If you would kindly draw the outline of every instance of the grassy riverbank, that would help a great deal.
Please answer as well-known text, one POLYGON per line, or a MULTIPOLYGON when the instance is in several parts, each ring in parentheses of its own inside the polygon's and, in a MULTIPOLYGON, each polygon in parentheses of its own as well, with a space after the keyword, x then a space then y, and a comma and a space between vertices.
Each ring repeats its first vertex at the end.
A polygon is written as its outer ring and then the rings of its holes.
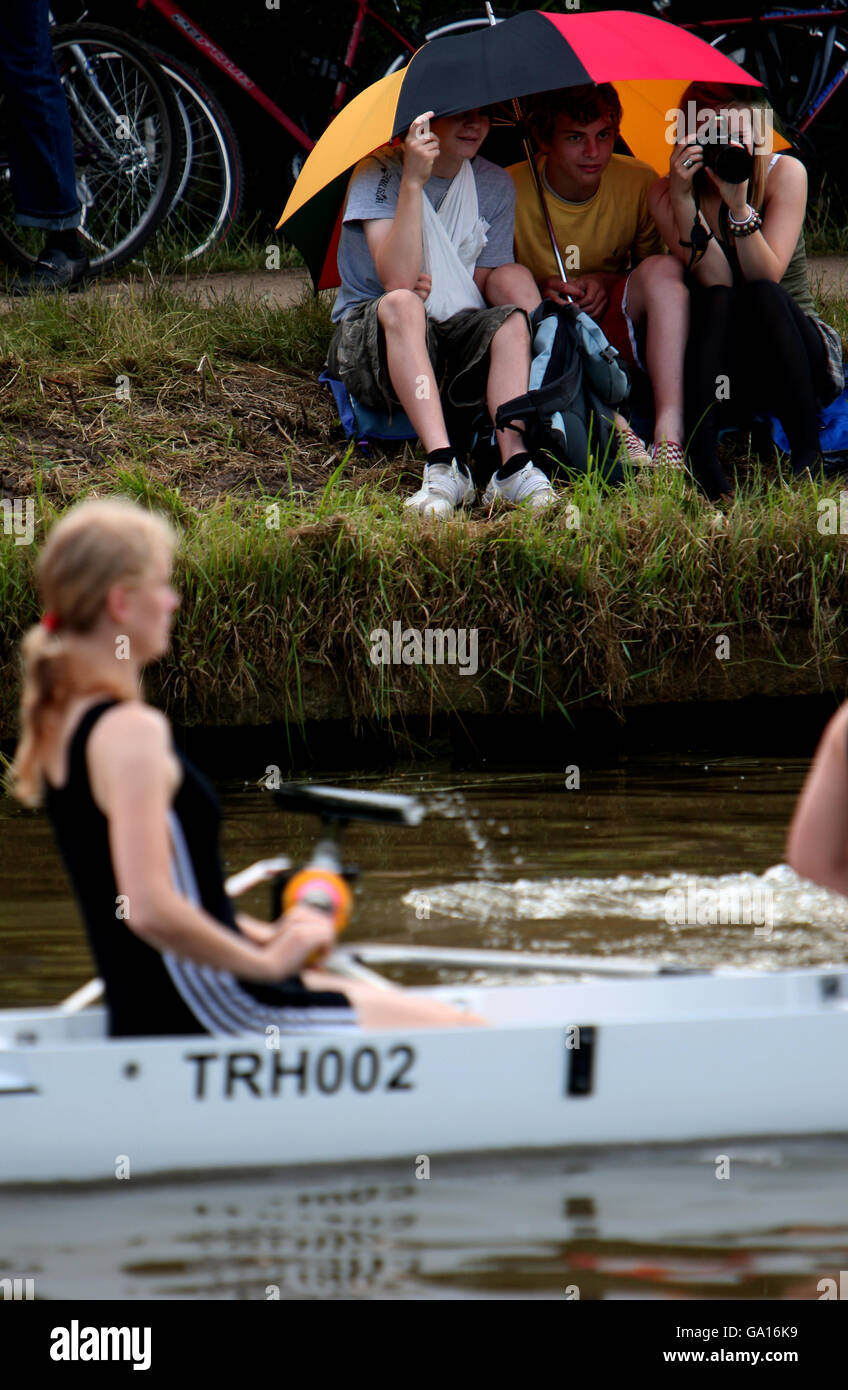
MULTIPOLYGON (((548 516, 475 511, 436 528, 404 515, 402 503, 421 471, 410 449, 365 459, 349 450, 328 395, 315 382, 330 332, 327 303, 312 300, 292 311, 234 298, 208 307, 152 284, 129 284, 95 295, 11 304, 0 320, 0 496, 32 501, 37 544, 50 517, 81 496, 122 491, 177 519, 186 537, 177 576, 184 595, 171 660, 149 676, 148 692, 178 723, 230 724, 345 717, 384 720, 454 711, 573 713, 586 703, 624 708, 648 702, 844 690, 848 661, 844 615, 847 536, 819 531, 820 501, 839 497, 839 484, 781 483, 778 460, 736 450, 739 494, 721 518, 676 480, 635 481, 607 496, 590 478, 569 489, 548 516), (458 665, 374 664, 371 632, 407 628, 476 631, 476 659, 458 665)), ((16 543, 6 512, 0 534, 0 737, 13 736, 17 695, 16 643, 37 613, 30 575, 35 546, 16 543)), ((848 303, 824 306, 848 341, 848 303)))

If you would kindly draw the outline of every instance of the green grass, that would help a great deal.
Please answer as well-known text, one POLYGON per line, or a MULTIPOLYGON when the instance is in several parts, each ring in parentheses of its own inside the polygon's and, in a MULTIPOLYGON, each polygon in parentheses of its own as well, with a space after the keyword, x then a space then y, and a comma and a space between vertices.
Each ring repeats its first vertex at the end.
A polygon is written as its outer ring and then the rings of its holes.
MULTIPOLYGON (((151 690, 181 722, 233 723, 352 715, 356 719, 386 720, 431 709, 569 712, 586 699, 622 706, 684 694, 725 695, 823 688, 842 671, 848 652, 844 606, 847 537, 820 534, 818 502, 839 492, 837 485, 777 484, 755 465, 722 522, 675 478, 650 486, 631 481, 610 495, 589 478, 571 487, 567 500, 580 511, 580 526, 567 525, 564 506, 538 518, 515 510, 487 520, 453 519, 436 527, 403 514, 402 494, 338 480, 313 498, 220 496, 203 509, 138 472, 118 471, 114 488, 177 520, 185 539, 176 572, 183 599, 171 660, 151 676, 151 690), (468 678, 447 666, 375 666, 371 660, 371 633, 398 620, 407 628, 464 628, 478 631, 479 674, 468 678), (716 637, 730 639, 726 661, 716 655, 716 637)), ((37 615, 30 583, 31 551, 5 535, 0 542, 4 734, 14 726, 14 648, 21 631, 37 615)), ((38 521, 48 522, 53 509, 43 504, 38 521)))
POLYGON ((178 227, 169 223, 159 230, 143 249, 140 255, 125 265, 109 272, 109 280, 124 280, 140 276, 187 276, 191 278, 220 273, 260 273, 273 268, 288 270, 303 268, 304 262, 298 250, 277 231, 272 220, 257 214, 249 218, 242 217, 234 226, 223 244, 200 255, 185 259, 194 249, 194 244, 178 227), (269 251, 276 251, 276 256, 271 256, 269 261, 269 251))
POLYGON ((275 230, 273 222, 257 215, 248 220, 243 219, 234 226, 224 244, 188 261, 184 255, 193 249, 175 229, 167 227, 158 233, 144 250, 141 260, 154 274, 182 274, 197 275, 222 272, 245 273, 261 272, 271 268, 277 263, 273 256, 269 265, 269 249, 278 251, 278 268, 285 269, 303 268, 304 262, 298 250, 275 230))
POLYGON ((831 192, 825 187, 818 202, 809 206, 805 226, 807 255, 848 255, 848 211, 843 194, 835 190, 831 192))
MULTIPOLYGON (((289 312, 256 300, 201 304, 160 283, 74 298, 44 298, 12 305, 0 318, 0 484, 6 497, 33 499, 37 545, 19 545, 0 525, 0 737, 14 735, 18 693, 17 642, 37 614, 31 564, 46 527, 66 506, 87 495, 118 492, 172 516, 185 536, 176 575, 183 596, 171 657, 148 673, 147 692, 179 722, 220 724, 348 717, 403 725, 405 718, 447 711, 574 713, 587 700, 620 710, 639 702, 815 691, 844 685, 848 645, 844 607, 847 537, 818 530, 820 500, 839 496, 839 486, 784 481, 776 454, 759 459, 745 446, 727 455, 739 478, 736 500, 718 515, 680 477, 633 480, 610 493, 591 475, 563 488, 562 503, 540 517, 519 510, 426 524, 403 509, 421 465, 408 450, 364 458, 345 441, 329 397, 315 382, 331 331, 326 302, 311 299, 289 312), (451 666, 374 665, 371 632, 406 627, 476 630, 479 672, 467 677, 451 666), (130 377, 130 400, 116 399, 115 380, 130 377), (730 641, 726 659, 717 654, 717 638, 730 641)), ((848 332, 847 305, 830 303, 828 316, 848 332)))

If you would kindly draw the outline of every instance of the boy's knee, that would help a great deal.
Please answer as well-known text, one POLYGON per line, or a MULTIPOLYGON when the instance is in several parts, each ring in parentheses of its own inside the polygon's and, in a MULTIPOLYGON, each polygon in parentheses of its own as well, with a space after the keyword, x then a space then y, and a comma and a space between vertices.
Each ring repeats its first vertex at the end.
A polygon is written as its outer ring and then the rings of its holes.
POLYGON ((541 302, 539 289, 528 268, 513 262, 494 268, 489 274, 485 288, 485 297, 490 304, 515 304, 530 312, 541 302))
POLYGON ((664 293, 673 292, 678 287, 682 292, 688 294, 684 281, 684 266, 674 256, 655 255, 649 257, 638 266, 633 274, 639 276, 643 289, 649 293, 664 293))
POLYGON ((513 287, 530 288, 539 293, 536 284, 528 268, 515 262, 500 265, 492 269, 487 280, 487 289, 496 288, 501 292, 508 291, 513 287))
POLYGON ((413 331, 424 326, 426 318, 423 302, 420 297, 411 290, 397 289, 388 292, 381 298, 377 307, 378 319, 385 331, 413 331))

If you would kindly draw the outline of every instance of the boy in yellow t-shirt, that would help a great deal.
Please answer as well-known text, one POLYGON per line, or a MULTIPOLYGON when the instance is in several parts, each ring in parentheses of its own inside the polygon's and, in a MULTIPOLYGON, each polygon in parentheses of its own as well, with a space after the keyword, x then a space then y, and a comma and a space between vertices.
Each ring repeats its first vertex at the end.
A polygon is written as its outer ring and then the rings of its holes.
MULTIPOLYGON (((544 297, 566 304, 566 294, 598 324, 626 361, 643 366, 651 381, 655 404, 654 461, 676 467, 684 465, 683 364, 689 325, 689 298, 680 261, 670 256, 648 210, 647 193, 658 177, 650 166, 631 157, 612 154, 622 115, 618 96, 611 83, 568 88, 539 97, 531 107, 527 121, 542 152, 537 161, 549 212, 568 277, 567 286, 559 277, 531 170, 525 163, 509 168, 517 190, 515 233, 515 260, 529 268, 544 297)), ((642 442, 630 431, 627 446, 637 456, 642 442)))

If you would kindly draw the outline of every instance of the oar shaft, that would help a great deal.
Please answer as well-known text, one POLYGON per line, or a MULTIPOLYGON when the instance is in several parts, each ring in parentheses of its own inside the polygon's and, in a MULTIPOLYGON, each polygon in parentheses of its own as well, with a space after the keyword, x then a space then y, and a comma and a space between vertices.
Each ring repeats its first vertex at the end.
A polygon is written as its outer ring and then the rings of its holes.
POLYGON ((622 977, 655 976, 664 968, 656 962, 614 957, 596 958, 526 952, 515 952, 484 949, 395 945, 379 943, 355 943, 345 947, 351 957, 366 964, 411 963, 450 966, 460 968, 480 968, 520 972, 605 975, 622 977))
POLYGON ((81 1011, 101 998, 104 992, 104 984, 100 978, 95 977, 58 1004, 57 1011, 66 1014, 73 1014, 81 1011))

